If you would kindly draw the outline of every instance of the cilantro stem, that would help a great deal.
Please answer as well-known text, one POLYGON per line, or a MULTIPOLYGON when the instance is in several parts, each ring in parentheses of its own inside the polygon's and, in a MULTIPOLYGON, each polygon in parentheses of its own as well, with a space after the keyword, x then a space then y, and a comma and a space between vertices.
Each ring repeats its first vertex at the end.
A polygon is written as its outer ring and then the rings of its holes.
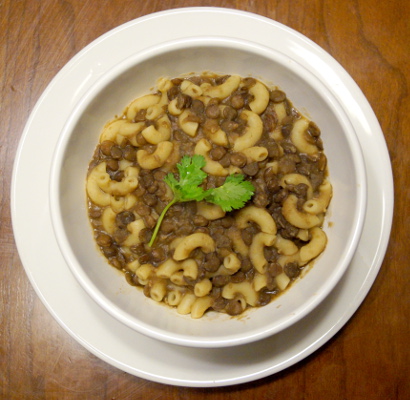
POLYGON ((153 243, 154 243, 160 227, 163 219, 166 213, 170 207, 174 204, 178 202, 178 200, 176 196, 174 196, 173 200, 167 204, 167 205, 163 210, 160 215, 157 221, 156 225, 149 243, 148 244, 149 247, 152 247, 153 243))

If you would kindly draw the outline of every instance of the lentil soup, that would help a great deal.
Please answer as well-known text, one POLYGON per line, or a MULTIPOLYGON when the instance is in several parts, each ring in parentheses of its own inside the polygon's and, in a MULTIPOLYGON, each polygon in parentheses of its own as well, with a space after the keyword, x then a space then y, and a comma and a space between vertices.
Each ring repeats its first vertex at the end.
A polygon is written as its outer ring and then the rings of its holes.
POLYGON ((332 195, 332 187, 327 178, 327 164, 319 127, 296 109, 283 91, 269 87, 255 78, 204 73, 170 79, 160 78, 154 91, 131 102, 122 115, 106 124, 90 164, 87 179, 88 211, 97 244, 110 265, 122 271, 128 283, 141 288, 146 296, 176 308, 177 312, 199 318, 209 310, 239 315, 249 308, 263 306, 289 287, 307 265, 326 249, 327 238, 322 229, 323 220, 332 195), (160 215, 174 195, 164 179, 169 172, 178 177, 177 165, 182 156, 202 155, 207 163, 203 170, 208 174, 201 186, 206 190, 222 186, 229 175, 241 174, 254 186, 254 194, 242 209, 225 212, 219 205, 194 201, 173 204, 164 216, 153 246, 148 245, 160 215))

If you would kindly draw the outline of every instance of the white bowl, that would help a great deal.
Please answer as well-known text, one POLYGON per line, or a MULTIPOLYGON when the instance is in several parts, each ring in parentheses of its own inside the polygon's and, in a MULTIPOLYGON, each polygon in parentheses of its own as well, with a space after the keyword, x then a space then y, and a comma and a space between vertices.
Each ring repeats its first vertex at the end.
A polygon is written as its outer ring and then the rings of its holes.
MULTIPOLYGON (((88 294, 113 317, 139 332, 157 339, 180 345, 199 347, 220 347, 244 344, 272 335, 292 325, 313 310, 332 290, 348 267, 359 240, 366 210, 366 180, 364 162, 356 134, 347 116, 329 88, 305 68, 285 55, 253 43, 221 37, 198 37, 166 43, 134 55, 106 73, 84 96, 74 109, 61 134, 52 165, 50 188, 50 202, 52 221, 59 247, 71 271, 88 294), (160 76, 172 77, 191 72, 201 72, 206 70, 229 74, 250 75, 279 86, 297 108, 318 124, 321 130, 328 162, 330 179, 334 193, 323 228, 328 236, 327 248, 307 274, 292 285, 290 289, 266 306, 250 310, 239 318, 212 312, 197 320, 177 314, 175 310, 158 304, 143 295, 142 291, 127 284, 122 274, 109 265, 97 249, 87 214, 85 184, 86 171, 104 124, 122 111, 131 100, 148 92, 160 76)), ((71 294, 67 293, 67 302, 71 294)))

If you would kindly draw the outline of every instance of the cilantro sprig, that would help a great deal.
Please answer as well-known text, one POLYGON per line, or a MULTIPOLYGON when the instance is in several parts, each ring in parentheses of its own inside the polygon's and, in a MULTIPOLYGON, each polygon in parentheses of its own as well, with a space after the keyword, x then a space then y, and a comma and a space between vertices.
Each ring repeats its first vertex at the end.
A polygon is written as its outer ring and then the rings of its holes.
POLYGON ((179 182, 173 173, 169 173, 165 176, 164 180, 171 189, 173 193, 173 198, 166 206, 163 210, 158 219, 149 244, 150 248, 155 241, 157 235, 165 215, 171 206, 179 202, 196 201, 200 201, 204 200, 218 205, 226 212, 242 208, 249 199, 253 196, 255 189, 251 182, 244 180, 244 175, 238 174, 228 176, 222 186, 206 190, 200 186, 208 175, 202 169, 206 164, 205 158, 200 155, 195 155, 191 157, 185 155, 177 165, 179 176, 179 182))

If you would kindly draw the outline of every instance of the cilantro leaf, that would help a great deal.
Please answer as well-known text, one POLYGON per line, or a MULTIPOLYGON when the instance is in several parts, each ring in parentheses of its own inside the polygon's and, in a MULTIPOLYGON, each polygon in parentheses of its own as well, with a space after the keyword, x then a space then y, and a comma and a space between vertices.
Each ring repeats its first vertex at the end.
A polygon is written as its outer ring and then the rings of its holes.
POLYGON ((206 164, 205 158, 200 155, 194 155, 193 157, 185 156, 181 159, 181 162, 177 166, 179 172, 180 178, 180 183, 181 187, 185 187, 187 185, 197 186, 201 184, 207 176, 207 175, 202 169, 206 164))
POLYGON ((222 186, 208 190, 204 199, 209 202, 219 205, 224 211, 231 211, 234 209, 239 209, 243 207, 247 201, 251 198, 254 193, 255 189, 251 182, 244 180, 244 175, 241 174, 229 175, 222 186))
POLYGON ((164 180, 171 189, 174 196, 170 203, 165 207, 158 219, 149 244, 150 248, 154 242, 165 214, 172 205, 178 202, 197 201, 202 201, 206 193, 202 187, 200 187, 207 175, 202 169, 206 164, 205 157, 198 155, 194 155, 193 157, 185 156, 181 159, 180 163, 177 164, 177 168, 179 173, 179 182, 172 173, 167 174, 164 180))
POLYGON ((171 206, 177 202, 198 201, 204 200, 218 205, 225 211, 229 211, 242 208, 254 193, 255 189, 251 182, 244 180, 244 175, 238 174, 228 176, 222 186, 204 191, 201 185, 208 175, 201 169, 206 165, 206 161, 204 157, 200 155, 195 155, 191 157, 185 155, 177 165, 179 176, 179 181, 172 172, 165 176, 164 180, 171 189, 174 197, 163 210, 156 223, 149 245, 151 247, 155 240, 162 222, 166 213, 171 206))
POLYGON ((178 191, 179 189, 179 183, 176 179, 174 175, 172 173, 168 173, 164 178, 164 180, 173 191, 174 192, 178 191))
POLYGON ((170 173, 164 178, 164 180, 172 190, 175 198, 180 202, 196 200, 199 201, 203 199, 205 192, 199 185, 203 182, 207 175, 202 169, 206 164, 204 157, 199 155, 194 155, 193 157, 185 156, 181 159, 181 162, 177 166, 179 173, 179 181, 176 180, 174 174, 170 173))

